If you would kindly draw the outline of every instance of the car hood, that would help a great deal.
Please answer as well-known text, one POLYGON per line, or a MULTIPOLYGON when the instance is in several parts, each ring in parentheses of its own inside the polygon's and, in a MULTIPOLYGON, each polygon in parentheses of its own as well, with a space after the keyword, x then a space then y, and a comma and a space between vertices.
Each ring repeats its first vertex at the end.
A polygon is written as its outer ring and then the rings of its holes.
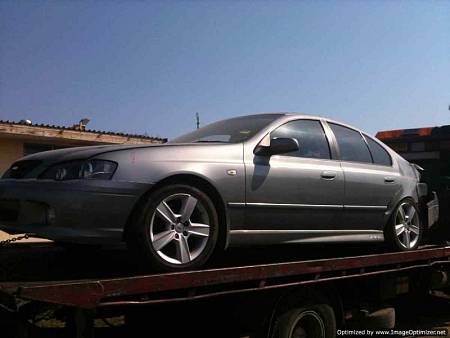
POLYGON ((151 161, 190 160, 208 160, 217 159, 217 154, 216 147, 220 147, 222 151, 226 152, 228 156, 242 158, 242 144, 200 143, 164 143, 166 144, 142 145, 110 145, 79 147, 69 148, 42 152, 26 156, 15 162, 14 166, 23 166, 27 173, 21 178, 31 178, 36 177, 50 166, 59 163, 78 160, 85 160, 94 157, 120 161, 124 159, 127 161, 129 156, 122 153, 133 153, 133 157, 143 155, 144 158, 151 161))
POLYGON ((23 157, 20 161, 26 160, 29 161, 39 161, 43 163, 48 164, 70 161, 75 160, 81 160, 90 158, 104 153, 123 150, 139 148, 146 148, 153 147, 166 146, 165 144, 147 145, 138 145, 109 145, 93 146, 79 147, 67 148, 42 152, 30 155, 23 157))
POLYGON ((109 145, 69 148, 46 151, 23 157, 18 161, 35 161, 40 163, 40 166, 48 167, 50 165, 63 162, 88 159, 93 157, 97 157, 106 154, 127 151, 132 151, 135 153, 141 153, 144 151, 147 157, 152 157, 167 160, 174 157, 174 154, 182 154, 184 159, 190 159, 204 160, 212 157, 216 157, 217 152, 212 151, 217 147, 225 148, 229 151, 232 149, 241 149, 237 151, 242 157, 242 146, 241 144, 236 148, 237 144, 205 143, 165 143, 163 144, 153 144, 109 145))

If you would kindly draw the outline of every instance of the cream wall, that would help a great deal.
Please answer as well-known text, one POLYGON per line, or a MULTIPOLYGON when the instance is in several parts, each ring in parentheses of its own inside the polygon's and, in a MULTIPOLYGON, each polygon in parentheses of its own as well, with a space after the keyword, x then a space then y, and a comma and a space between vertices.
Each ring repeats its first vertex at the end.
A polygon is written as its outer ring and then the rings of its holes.
POLYGON ((0 138, 0 176, 11 166, 11 164, 15 161, 23 156, 23 141, 13 139, 5 138, 0 138))

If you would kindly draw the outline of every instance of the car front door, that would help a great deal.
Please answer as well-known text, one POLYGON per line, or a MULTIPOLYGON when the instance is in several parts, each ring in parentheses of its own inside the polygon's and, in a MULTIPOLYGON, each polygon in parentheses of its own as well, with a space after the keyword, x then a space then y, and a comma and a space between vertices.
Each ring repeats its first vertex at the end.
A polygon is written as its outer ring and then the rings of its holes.
POLYGON ((392 167, 392 160, 390 156, 378 142, 363 134, 356 130, 338 124, 327 122, 335 136, 342 167, 345 178, 345 193, 343 222, 348 228, 355 229, 365 229, 382 230, 385 224, 385 219, 384 214, 387 210, 389 204, 400 187, 398 180, 399 173, 392 167))
MULTIPOLYGON (((331 235, 338 224, 343 205, 344 189, 344 177, 339 161, 333 160, 328 138, 321 121, 310 119, 300 119, 290 121, 278 127, 270 133, 270 138, 292 138, 298 140, 299 150, 281 155, 263 156, 251 154, 246 154, 245 158, 246 172, 246 197, 245 228, 256 233, 263 232, 270 234, 278 234, 279 242, 294 241, 300 238, 313 240, 327 233, 331 235)), ((276 241, 275 237, 271 238, 276 241)))

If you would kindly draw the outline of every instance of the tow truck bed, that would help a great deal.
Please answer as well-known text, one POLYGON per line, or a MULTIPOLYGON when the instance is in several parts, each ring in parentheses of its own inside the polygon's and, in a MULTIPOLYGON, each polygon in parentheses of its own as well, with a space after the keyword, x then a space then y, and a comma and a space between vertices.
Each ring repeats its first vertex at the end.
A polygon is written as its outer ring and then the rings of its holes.
POLYGON ((314 259, 241 266, 227 266, 198 271, 144 275, 135 275, 112 278, 95 278, 71 280, 37 281, 27 281, 23 282, 9 281, 0 282, 0 306, 13 313, 20 313, 22 308, 34 304, 63 307, 85 311, 131 307, 135 305, 144 305, 153 306, 186 303, 192 301, 243 294, 256 294, 261 291, 298 289, 338 283, 345 286, 348 280, 355 285, 359 285, 357 280, 390 276, 391 279, 403 278, 411 275, 431 278, 426 287, 431 287, 431 280, 433 275, 446 274, 437 282, 440 288, 444 286, 450 261, 450 246, 442 247, 428 246, 412 252, 399 252, 375 253, 341 257, 314 259))

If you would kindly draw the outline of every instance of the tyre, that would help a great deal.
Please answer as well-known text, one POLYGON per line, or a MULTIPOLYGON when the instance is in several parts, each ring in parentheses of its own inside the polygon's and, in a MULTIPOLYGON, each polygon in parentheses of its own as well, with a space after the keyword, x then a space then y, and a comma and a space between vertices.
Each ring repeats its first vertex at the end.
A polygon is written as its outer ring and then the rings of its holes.
POLYGON ((388 244, 394 249, 398 251, 408 251, 417 249, 421 241, 423 231, 422 228, 418 208, 414 200, 408 198, 401 201, 397 206, 393 213, 390 221, 385 230, 385 237, 388 244))
POLYGON ((336 336, 336 323, 334 311, 330 305, 326 304, 315 304, 313 305, 305 306, 288 310, 279 316, 276 321, 273 332, 273 338, 328 338, 336 336))
POLYGON ((139 260, 159 271, 177 271, 198 268, 205 264, 211 256, 215 248, 218 237, 218 216, 214 205, 209 196, 199 189, 191 186, 180 184, 174 184, 159 189, 150 195, 148 200, 138 212, 138 216, 134 220, 127 238, 128 247, 136 254, 139 260))

